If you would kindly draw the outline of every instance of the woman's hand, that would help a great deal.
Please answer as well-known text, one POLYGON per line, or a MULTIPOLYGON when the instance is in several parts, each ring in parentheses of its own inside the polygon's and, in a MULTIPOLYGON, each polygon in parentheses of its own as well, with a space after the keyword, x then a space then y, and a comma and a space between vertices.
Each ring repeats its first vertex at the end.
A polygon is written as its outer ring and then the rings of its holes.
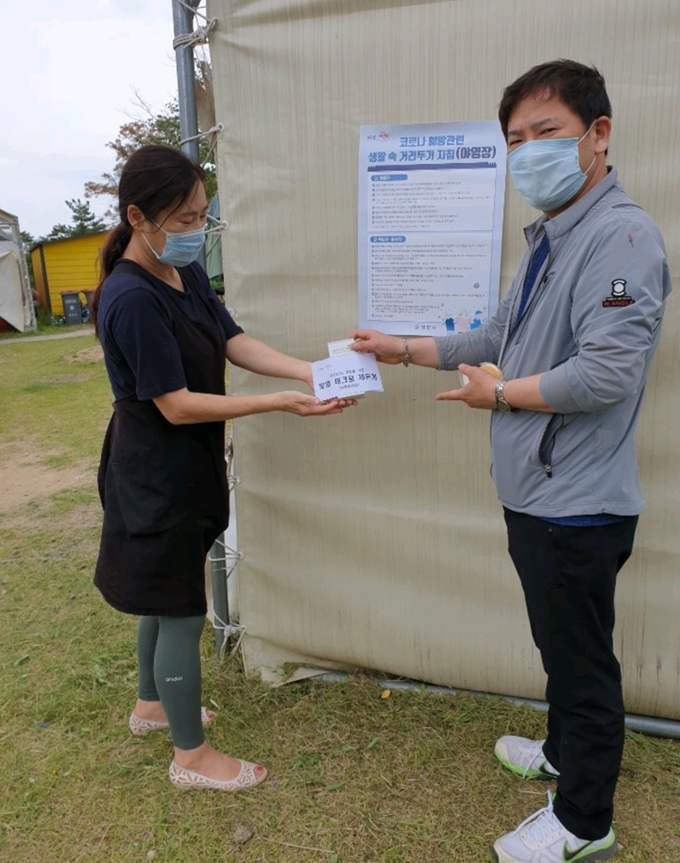
POLYGON ((351 346, 352 350, 359 353, 374 353, 378 362, 396 365, 403 361, 405 354, 404 340, 400 338, 386 335, 377 331, 369 330, 356 330, 350 335, 354 342, 351 346))
POLYGON ((277 394, 279 406, 278 410, 291 413, 300 416, 324 416, 342 413, 344 408, 354 406, 358 403, 353 399, 332 399, 326 402, 322 402, 313 396, 295 391, 285 391, 277 394))

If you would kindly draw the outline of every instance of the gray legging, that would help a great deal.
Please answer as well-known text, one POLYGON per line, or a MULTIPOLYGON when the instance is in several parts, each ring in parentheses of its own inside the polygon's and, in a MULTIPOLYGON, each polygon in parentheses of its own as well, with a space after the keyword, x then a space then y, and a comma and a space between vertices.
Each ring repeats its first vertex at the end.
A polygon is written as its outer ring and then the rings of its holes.
POLYGON ((200 639, 206 616, 180 617, 163 617, 144 616, 140 618, 137 639, 139 674, 138 697, 146 701, 161 701, 168 719, 174 745, 178 748, 187 750, 196 748, 205 741, 201 720, 201 686, 200 639))

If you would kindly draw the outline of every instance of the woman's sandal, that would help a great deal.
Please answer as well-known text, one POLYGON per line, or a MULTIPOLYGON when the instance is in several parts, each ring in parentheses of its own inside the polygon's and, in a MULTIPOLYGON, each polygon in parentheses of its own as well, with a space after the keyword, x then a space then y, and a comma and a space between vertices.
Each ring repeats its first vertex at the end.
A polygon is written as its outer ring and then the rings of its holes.
POLYGON ((267 778, 267 771, 262 765, 240 760, 240 771, 234 779, 219 781, 179 766, 173 759, 169 769, 170 782, 176 787, 185 790, 197 789, 216 790, 231 792, 247 789, 257 786, 267 778))
MULTIPOLYGON (((169 723, 144 719, 140 717, 133 712, 130 716, 129 721, 129 727, 132 734, 140 737, 145 736, 153 731, 168 729, 169 723)), ((214 713, 203 706, 201 709, 201 721, 203 726, 209 725, 215 717, 214 713)))

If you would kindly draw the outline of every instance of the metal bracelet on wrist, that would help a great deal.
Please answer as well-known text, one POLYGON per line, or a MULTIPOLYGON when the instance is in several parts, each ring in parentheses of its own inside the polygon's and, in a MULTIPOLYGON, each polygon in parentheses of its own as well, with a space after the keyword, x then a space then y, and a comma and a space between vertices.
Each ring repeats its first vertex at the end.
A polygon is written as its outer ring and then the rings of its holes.
POLYGON ((504 389, 507 382, 508 381, 502 380, 495 385, 495 395, 496 409, 503 412, 510 412, 515 410, 507 401, 504 395, 504 389))
POLYGON ((404 337, 403 341, 404 345, 404 356, 402 362, 404 367, 408 367, 411 362, 411 356, 409 350, 408 343, 408 339, 404 337))

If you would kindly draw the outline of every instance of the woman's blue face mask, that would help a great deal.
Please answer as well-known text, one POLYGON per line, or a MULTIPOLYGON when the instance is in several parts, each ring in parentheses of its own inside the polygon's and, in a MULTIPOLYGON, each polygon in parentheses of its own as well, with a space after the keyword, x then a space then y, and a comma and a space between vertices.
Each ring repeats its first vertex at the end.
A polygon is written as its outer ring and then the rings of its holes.
POLYGON ((163 251, 159 254, 153 248, 143 233, 142 235, 159 263, 175 267, 181 267, 189 265, 197 259, 205 243, 206 237, 206 228, 183 232, 168 232, 162 226, 156 225, 165 235, 165 243, 163 251))
POLYGON ((508 164, 513 183, 516 189, 528 202, 532 207, 547 213, 557 210, 577 195, 588 179, 588 174, 595 162, 595 158, 585 173, 580 168, 578 145, 592 131, 592 125, 581 138, 558 138, 530 141, 523 144, 508 155, 508 164))

